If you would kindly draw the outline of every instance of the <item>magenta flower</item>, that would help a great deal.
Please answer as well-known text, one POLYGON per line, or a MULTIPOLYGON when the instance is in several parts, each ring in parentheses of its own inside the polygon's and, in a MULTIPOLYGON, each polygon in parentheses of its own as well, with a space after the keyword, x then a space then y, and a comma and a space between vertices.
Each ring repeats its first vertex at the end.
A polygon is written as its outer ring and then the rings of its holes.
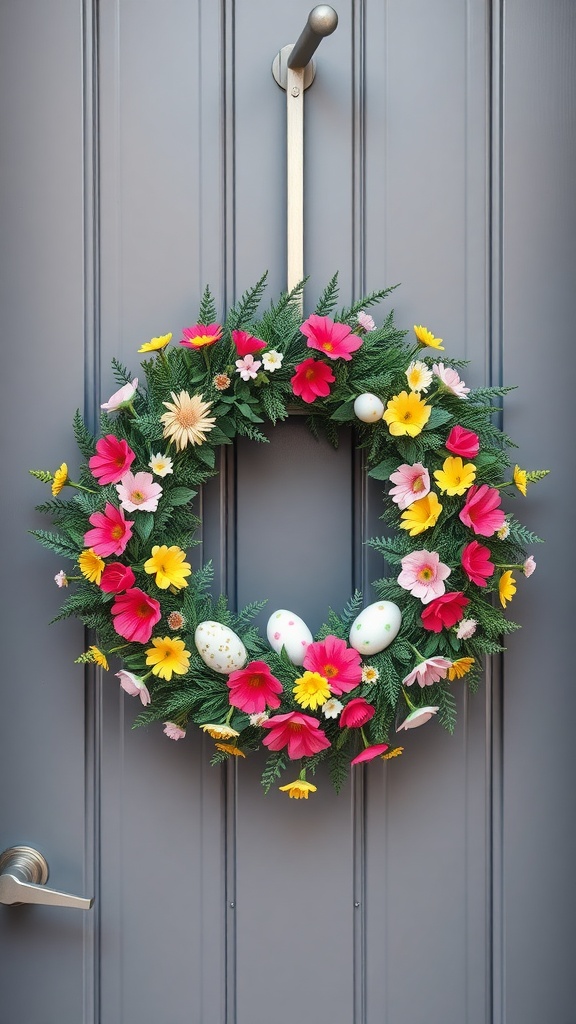
POLYGON ((322 641, 314 642, 308 645, 303 663, 304 667, 310 671, 318 673, 326 679, 333 694, 337 696, 350 691, 360 683, 362 678, 362 668, 360 655, 356 650, 347 647, 346 642, 330 634, 322 641))
POLYGON ((161 617, 161 610, 158 601, 150 597, 139 588, 130 588, 123 594, 117 596, 111 608, 111 613, 114 618, 113 625, 116 632, 127 640, 146 644, 150 639, 154 627, 161 617))
POLYGON ((472 582, 481 587, 485 587, 487 579, 493 575, 495 567, 493 563, 489 561, 491 553, 489 549, 475 540, 473 540, 463 548, 461 555, 461 564, 468 577, 472 582))
POLYGON ((485 484, 480 486, 472 485, 467 492, 465 504, 459 514, 460 520, 467 526, 471 528, 475 534, 490 537, 505 524, 505 512, 499 507, 501 499, 500 493, 496 488, 492 488, 485 484))
POLYGON ((291 712, 286 714, 278 715, 272 717, 262 724, 262 728, 270 730, 269 734, 263 739, 263 743, 271 750, 279 750, 286 746, 290 760, 306 756, 310 756, 330 746, 330 742, 323 731, 319 728, 320 722, 311 716, 298 712, 291 712))
POLYGON ((247 714, 258 714, 264 712, 267 707, 274 709, 279 708, 281 701, 277 695, 281 693, 283 689, 281 682, 271 674, 269 666, 264 661, 252 661, 243 669, 231 672, 228 676, 227 683, 231 691, 229 698, 231 704, 247 714))
POLYGON ((399 585, 410 592, 414 597, 421 599, 424 605, 445 593, 445 587, 444 580, 451 574, 451 569, 440 561, 439 555, 435 552, 430 552, 423 550, 410 553, 401 560, 402 570, 398 577, 399 585))
POLYGON ((158 501, 162 494, 162 486, 154 481, 152 474, 145 472, 139 472, 135 474, 129 471, 122 478, 120 482, 116 487, 120 501, 121 507, 130 512, 138 510, 153 512, 157 511, 158 501))
POLYGON ((327 397, 330 393, 330 384, 334 382, 335 378, 328 365, 320 360, 308 358, 295 367, 295 373, 291 380, 293 393, 307 403, 313 403, 317 397, 327 397))
POLYGON ((260 360, 255 361, 253 355, 248 354, 242 359, 238 359, 235 364, 238 372, 243 380, 247 381, 251 379, 255 379, 262 364, 260 360))
POLYGON ((438 712, 439 708, 437 707, 426 706, 415 710, 410 713, 401 725, 397 727, 396 732, 407 730, 423 725, 428 721, 438 712))
POLYGON ((445 388, 461 399, 466 399, 470 390, 461 379, 456 370, 450 367, 447 367, 441 362, 437 364, 433 364, 432 371, 441 381, 445 388))
POLYGON ((480 447, 479 438, 477 434, 458 425, 452 428, 444 446, 452 453, 465 459, 473 458, 479 453, 480 447))
POLYGON ((354 728, 359 728, 364 726, 375 714, 375 708, 363 697, 359 697, 351 700, 344 708, 340 716, 339 724, 341 728, 347 727, 354 728))
POLYGON ((308 347, 319 350, 332 359, 342 358, 348 362, 352 357, 351 353, 358 349, 363 343, 361 338, 353 334, 349 326, 342 323, 336 323, 328 317, 312 314, 302 325, 300 330, 308 339, 307 343, 308 347))
POLYGON ((142 680, 129 671, 121 670, 115 674, 120 680, 120 684, 123 690, 132 696, 139 696, 142 704, 146 707, 151 701, 150 693, 142 680))
POLYGON ((381 743, 367 747, 350 762, 353 765, 372 760, 382 754, 388 749, 389 745, 385 743, 381 743))
POLYGON ((431 685, 446 677, 448 671, 452 664, 450 660, 437 656, 425 660, 417 665, 402 681, 402 685, 409 686, 416 682, 422 687, 431 685))
POLYGON ((403 464, 390 476, 390 480, 396 485, 389 492, 394 502, 403 510, 410 506, 416 500, 425 497, 430 491, 430 479, 429 472, 420 462, 413 465, 403 464))
POLYGON ((125 520, 123 511, 107 502, 104 513, 96 512, 89 517, 89 521, 94 529, 87 531, 84 537, 84 546, 93 548, 96 554, 104 558, 112 554, 119 555, 123 553, 132 535, 132 528, 135 522, 125 520))
POLYGON ((113 562, 106 565, 102 573, 99 586, 105 593, 119 593, 132 587, 135 581, 135 577, 134 573, 130 567, 118 562, 113 562))
POLYGON ((249 354, 253 354, 266 348, 266 342, 258 338, 243 330, 233 330, 231 333, 232 339, 239 357, 242 358, 249 354))
POLYGON ((101 404, 101 408, 109 412, 114 412, 131 405, 133 399, 138 385, 138 380, 136 377, 132 382, 126 384, 113 394, 107 402, 101 404))
POLYGON ((186 737, 186 730, 172 722, 165 722, 163 732, 169 738, 176 741, 186 737))
POLYGON ((183 337, 180 342, 181 345, 189 348, 198 349, 208 347, 212 345, 221 338, 223 332, 221 325, 214 323, 209 325, 199 324, 183 329, 183 337))
POLYGON ((88 464, 91 472, 101 485, 105 485, 118 482, 129 469, 135 458, 135 454, 124 439, 119 439, 112 434, 108 434, 96 442, 96 454, 90 458, 88 464))
POLYGON ((435 632, 439 632, 444 628, 450 628, 463 617, 464 608, 471 602, 461 592, 451 592, 438 597, 425 608, 421 615, 421 620, 425 629, 435 632))

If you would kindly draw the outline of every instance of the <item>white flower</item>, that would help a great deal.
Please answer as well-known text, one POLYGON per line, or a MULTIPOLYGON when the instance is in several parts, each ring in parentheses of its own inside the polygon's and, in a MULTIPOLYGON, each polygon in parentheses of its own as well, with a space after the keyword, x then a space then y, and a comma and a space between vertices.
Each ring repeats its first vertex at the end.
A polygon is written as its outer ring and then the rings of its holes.
POLYGON ((156 475, 163 477, 173 472, 173 464, 171 459, 168 455, 164 455, 158 452, 156 455, 152 455, 148 465, 156 475))
POLYGON ((433 375, 425 363, 419 360, 413 360, 410 364, 405 373, 410 389, 415 392, 426 391, 431 385, 433 375))
POLYGON ((366 684, 373 684, 377 681, 379 677, 379 673, 377 669, 370 665, 364 665, 362 669, 362 682, 366 684))
POLYGON ((357 322, 363 329, 367 331, 371 331, 375 330, 375 321, 370 315, 363 311, 360 311, 357 316, 357 322))
POLYGON ((510 532, 510 527, 508 521, 505 521, 503 525, 496 531, 496 533, 499 539, 504 540, 509 536, 510 532))
POLYGON ((250 714, 249 719, 250 725, 256 727, 260 727, 269 719, 269 715, 265 712, 258 713, 250 714))
POLYGON ((252 354, 248 354, 242 359, 236 360, 235 364, 238 372, 243 380, 246 381, 256 378, 258 370, 262 364, 260 360, 254 360, 254 356, 252 354))
POLYGON ((342 710, 343 709, 343 705, 337 698, 333 697, 328 699, 322 706, 321 710, 326 718, 331 718, 336 719, 342 710))
POLYGON ((443 385, 457 397, 462 399, 466 399, 470 390, 460 378, 456 370, 450 367, 447 367, 441 362, 432 366, 433 372, 441 381, 443 385))
POLYGON ((463 618, 460 622, 456 631, 456 637, 459 639, 469 639, 476 633, 477 621, 473 619, 467 619, 463 618))
POLYGON ((523 571, 526 577, 530 577, 536 568, 536 562, 533 556, 528 556, 523 565, 523 571))
POLYGON ((59 588, 68 586, 68 581, 65 571, 61 570, 55 575, 54 580, 59 588))
POLYGON ((275 350, 271 350, 263 353, 262 357, 262 361, 265 371, 272 372, 281 367, 283 359, 283 354, 275 350))
POLYGON ((428 721, 438 712, 439 708, 438 706, 426 706, 411 712, 400 726, 399 725, 395 732, 415 728, 424 724, 428 721))

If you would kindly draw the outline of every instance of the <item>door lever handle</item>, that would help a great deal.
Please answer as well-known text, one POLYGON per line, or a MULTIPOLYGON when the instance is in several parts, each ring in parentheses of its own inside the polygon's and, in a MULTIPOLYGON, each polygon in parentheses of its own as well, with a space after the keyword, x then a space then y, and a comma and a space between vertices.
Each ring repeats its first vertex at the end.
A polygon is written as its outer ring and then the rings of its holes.
POLYGON ((10 905, 33 904, 67 907, 87 910, 92 907, 94 900, 51 889, 45 885, 49 874, 48 862, 39 851, 27 846, 17 846, 6 849, 0 856, 0 904, 10 905))

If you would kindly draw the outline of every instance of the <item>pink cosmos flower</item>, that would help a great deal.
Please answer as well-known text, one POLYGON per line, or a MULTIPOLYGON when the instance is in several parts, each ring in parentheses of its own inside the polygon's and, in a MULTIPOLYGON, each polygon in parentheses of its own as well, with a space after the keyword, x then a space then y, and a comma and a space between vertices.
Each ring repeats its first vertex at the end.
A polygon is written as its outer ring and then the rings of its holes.
POLYGON ((445 443, 445 447, 452 453, 465 459, 473 458, 479 453, 480 447, 479 436, 474 432, 466 429, 456 424, 452 429, 445 443))
POLYGON ((375 330, 375 323, 374 319, 370 315, 363 311, 360 311, 357 316, 357 321, 360 327, 366 331, 370 332, 375 330))
POLYGON ((303 663, 304 667, 310 671, 318 673, 326 679, 329 685, 331 693, 337 696, 349 692, 361 682, 362 676, 361 656, 356 650, 347 647, 346 642, 330 634, 322 641, 314 642, 308 645, 303 663))
POLYGON ((194 349, 198 349, 211 346, 221 338, 223 332, 221 325, 214 323, 209 325, 199 324, 183 329, 183 337, 180 342, 180 345, 194 349))
POLYGON ((486 580, 493 575, 495 567, 493 563, 489 561, 491 553, 489 549, 475 540, 465 546, 461 554, 461 564, 469 579, 478 586, 483 587, 487 585, 486 580))
POLYGON ((138 380, 136 377, 132 382, 126 384, 113 394, 107 402, 101 404, 101 408, 109 412, 113 412, 130 405, 135 395, 138 384, 138 380))
POLYGON ((129 671, 122 670, 114 674, 120 679, 120 684, 123 690, 132 696, 139 696, 142 704, 146 707, 151 701, 150 693, 142 680, 129 671))
POLYGON ((363 343, 361 338, 353 334, 349 326, 342 323, 336 323, 328 317, 312 314, 302 325, 300 330, 308 339, 307 343, 308 347, 319 350, 332 359, 342 358, 347 361, 351 360, 353 352, 359 348, 363 343))
POLYGON ((255 379, 258 371, 262 364, 261 361, 255 361, 253 355, 248 354, 242 359, 238 359, 235 364, 238 372, 243 380, 255 379))
POLYGON ((298 712, 292 712, 274 716, 263 723, 262 728, 270 730, 269 734, 263 739, 263 743, 271 750, 279 750, 287 746, 289 759, 297 759, 304 756, 310 756, 330 746, 330 742, 323 731, 319 728, 320 722, 311 716, 298 712))
POLYGON ((353 765, 372 760, 382 754, 388 749, 389 745, 385 743, 373 745, 367 747, 351 761, 351 765, 353 765))
POLYGON ((163 731, 167 736, 169 738, 176 741, 186 737, 186 730, 174 723, 170 722, 165 722, 163 731))
POLYGON ((536 568, 536 562, 533 556, 528 556, 525 561, 523 565, 523 570, 524 574, 527 578, 532 575, 536 568))
POLYGON ((473 530, 475 534, 490 537, 505 524, 505 513, 499 506, 501 499, 500 493, 496 488, 492 488, 485 484, 479 486, 473 484, 467 492, 465 504, 458 516, 462 522, 473 530))
POLYGON ((91 457, 88 464, 91 472, 101 485, 105 485, 118 482, 129 469, 135 458, 135 454, 124 439, 118 439, 113 434, 109 434, 97 441, 96 446, 96 454, 91 457))
POLYGON ((308 358, 295 367, 295 373, 291 380, 292 390, 295 395, 301 397, 304 402, 311 403, 318 397, 327 397, 330 393, 330 384, 336 380, 328 365, 320 360, 308 358))
POLYGON ((396 732, 415 728, 424 724, 432 718, 438 711, 439 707, 426 706, 415 710, 410 713, 401 725, 397 727, 396 732))
POLYGON ((450 367, 447 367, 441 362, 437 364, 433 364, 432 371, 441 381, 443 385, 457 397, 462 399, 466 399, 470 390, 461 379, 456 370, 450 367))
POLYGON ((131 568, 119 562, 113 562, 106 565, 103 571, 100 581, 100 588, 107 593, 119 593, 132 587, 135 581, 135 576, 131 568))
POLYGON ((410 506, 415 500, 425 497, 430 491, 430 479, 429 472, 420 462, 413 465, 402 464, 395 472, 390 475, 390 479, 395 485, 390 491, 390 495, 395 503, 403 510, 410 506))
POLYGON ((69 585, 68 580, 65 571, 61 570, 54 576, 54 580, 59 588, 67 587, 69 585))
POLYGON ((410 553, 401 560, 402 570, 398 577, 399 585, 410 592, 414 597, 421 599, 424 605, 445 593, 445 587, 444 580, 451 574, 451 569, 440 561, 438 553, 423 550, 410 553))
POLYGON ((281 701, 277 695, 281 693, 283 689, 281 682, 271 674, 269 666, 264 661, 252 661, 243 669, 231 672, 228 676, 227 683, 231 691, 229 698, 231 704, 247 714, 258 714, 265 711, 267 707, 274 709, 279 708, 281 701))
POLYGON ((450 660, 438 656, 427 659, 416 666, 402 681, 402 685, 409 686, 416 682, 422 687, 431 685, 446 677, 448 671, 452 664, 450 660))
POLYGON ((459 639, 469 639, 475 634, 477 626, 477 620, 464 618, 460 622, 457 630, 456 631, 456 637, 459 639))
POLYGON ((421 620, 425 629, 435 632, 440 632, 444 627, 449 628, 463 617, 463 610, 471 602, 460 592, 452 592, 443 595, 432 602, 425 608, 421 615, 421 620))
POLYGON ((123 553, 132 535, 132 529, 134 521, 125 520, 123 511, 107 502, 104 513, 96 512, 89 517, 89 521, 94 529, 87 531, 84 537, 84 543, 86 547, 92 547, 96 554, 104 558, 112 554, 119 555, 123 553))
POLYGON ((345 707, 341 713, 339 723, 341 728, 347 727, 354 728, 359 728, 364 726, 375 714, 375 708, 363 697, 359 697, 351 700, 345 707))
POLYGON ((238 356, 242 358, 249 354, 252 354, 266 348, 266 342, 258 338, 243 330, 233 330, 231 334, 238 356))
POLYGON ((135 474, 129 471, 121 479, 120 483, 116 487, 120 501, 121 507, 130 512, 138 510, 153 512, 157 511, 158 501, 162 494, 162 486, 154 481, 152 474, 145 472, 139 472, 135 474))
POLYGON ((141 643, 147 643, 150 639, 154 627, 161 617, 161 610, 158 601, 150 597, 139 588, 130 588, 123 594, 117 596, 111 608, 111 612, 114 617, 113 625, 115 630, 119 635, 128 640, 141 643))

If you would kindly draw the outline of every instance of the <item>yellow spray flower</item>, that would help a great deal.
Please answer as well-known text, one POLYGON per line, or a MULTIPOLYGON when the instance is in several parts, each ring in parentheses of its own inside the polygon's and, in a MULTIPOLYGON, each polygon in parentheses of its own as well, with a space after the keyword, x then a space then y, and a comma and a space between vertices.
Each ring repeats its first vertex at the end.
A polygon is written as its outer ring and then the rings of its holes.
POLYGON ((229 754, 233 756, 240 757, 245 757, 246 756, 244 752, 234 745, 229 743, 216 743, 215 746, 216 748, 229 754))
POLYGON ((52 482, 52 495, 57 496, 68 482, 68 469, 66 463, 62 463, 59 469, 54 474, 52 482))
POLYGON ((419 434, 428 421, 432 410, 415 391, 402 391, 399 395, 395 395, 392 399, 388 401, 386 410, 382 416, 388 425, 390 433, 394 436, 408 435, 414 437, 419 434))
POLYGON ((146 650, 146 664, 152 666, 152 673, 170 682, 173 673, 183 675, 189 670, 190 653, 185 648, 185 643, 179 638, 152 638, 153 647, 146 650))
POLYGON ((513 475, 513 481, 517 488, 523 496, 526 496, 527 490, 527 471, 522 469, 517 465, 515 465, 513 475))
POLYGON ((105 567, 105 563, 103 559, 96 554, 94 550, 92 548, 83 550, 78 558, 78 563, 80 570, 85 578, 94 583, 99 584, 101 579, 102 573, 105 567))
POLYGON ((210 723, 199 726, 203 731, 207 733, 213 738, 217 740, 225 740, 232 739, 239 736, 241 734, 230 726, 223 724, 215 724, 210 723))
POLYGON ((329 685, 325 677, 316 672, 306 671, 303 676, 295 680, 295 684, 293 691, 296 702, 305 708, 308 707, 313 710, 322 705, 327 701, 330 696, 330 690, 329 685))
POLYGON ((424 497, 413 502, 401 515, 402 522, 399 528, 409 531, 410 536, 415 536, 434 526, 438 519, 443 507, 439 502, 437 496, 434 492, 431 492, 424 497))
POLYGON ((465 657, 454 661, 448 671, 448 677, 451 681, 457 678, 461 678, 470 671, 476 659, 469 657, 465 657))
POLYGON ((97 647, 93 645, 89 649, 89 653, 92 657, 93 662, 101 667, 106 670, 109 670, 109 665, 106 657, 104 653, 97 647))
POLYGON ((437 338, 426 328, 421 325, 414 325, 414 332, 419 343, 426 347, 431 347, 435 349, 444 351, 444 347, 442 344, 442 338, 437 338))
POLYGON ((403 754, 404 748, 402 747, 396 747, 381 755, 382 760, 394 758, 403 754))
POLYGON ((299 799, 308 799, 309 793, 317 791, 317 787, 307 781, 299 779, 284 786, 279 787, 279 790, 283 792, 288 792, 290 798, 299 799))
POLYGON ((186 555, 184 551, 176 546, 156 545, 152 547, 151 556, 144 564, 144 570, 149 574, 156 574, 155 583, 161 589, 166 589, 170 586, 180 589, 188 585, 184 577, 191 575, 191 564, 185 561, 186 555))
POLYGON ((513 596, 516 592, 516 582, 511 571, 507 570, 501 575, 499 583, 499 596, 502 607, 505 609, 507 602, 510 602, 513 596))
POLYGON ((450 456, 444 461, 442 470, 438 470, 434 472, 434 476, 441 491, 451 496, 458 495, 463 495, 473 483, 476 476, 476 467, 471 463, 464 464, 461 457, 450 456))
POLYGON ((172 333, 161 336, 152 338, 150 342, 145 343, 138 349, 138 353, 143 353, 161 350, 165 348, 169 343, 172 337, 172 333))

